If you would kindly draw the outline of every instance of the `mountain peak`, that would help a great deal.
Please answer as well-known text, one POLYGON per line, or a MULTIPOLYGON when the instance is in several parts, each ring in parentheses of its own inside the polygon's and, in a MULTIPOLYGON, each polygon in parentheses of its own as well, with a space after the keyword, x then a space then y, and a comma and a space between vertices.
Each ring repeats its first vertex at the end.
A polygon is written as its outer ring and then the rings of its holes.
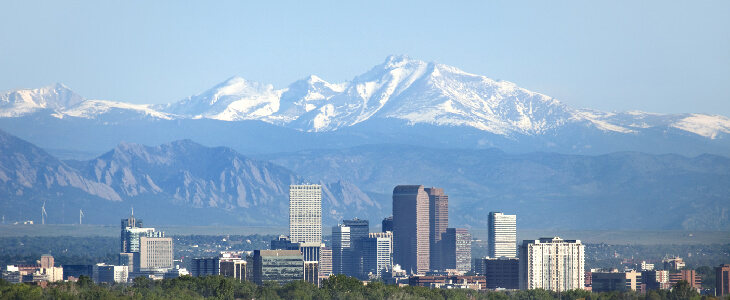
POLYGON ((85 99, 61 83, 55 83, 44 87, 35 89, 18 89, 0 93, 0 116, 5 117, 9 117, 20 116, 35 112, 40 109, 50 109, 59 110, 69 108, 85 101, 85 99))
POLYGON ((418 61, 413 59, 407 55, 400 54, 402 55, 391 55, 387 56, 384 63, 385 65, 397 67, 412 61, 418 61))

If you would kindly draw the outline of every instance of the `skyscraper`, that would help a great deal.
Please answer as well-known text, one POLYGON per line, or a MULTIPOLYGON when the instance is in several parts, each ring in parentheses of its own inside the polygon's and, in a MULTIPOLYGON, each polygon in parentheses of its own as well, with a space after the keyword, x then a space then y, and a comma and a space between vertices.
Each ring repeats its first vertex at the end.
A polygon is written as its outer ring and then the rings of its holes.
POLYGON ((441 242, 443 246, 443 251, 442 270, 449 269, 455 269, 462 272, 467 272, 471 270, 471 235, 466 228, 447 228, 444 234, 441 242))
POLYGON ((429 232, 430 264, 429 268, 432 270, 445 270, 443 259, 444 257, 442 242, 441 244, 442 236, 447 230, 449 218, 448 215, 448 195, 445 195, 443 188, 435 188, 424 188, 424 191, 429 195, 429 232))
POLYGON ((392 232, 393 230, 393 216, 391 216, 383 219, 382 224, 382 232, 388 232, 388 231, 392 232))
POLYGON ((369 237, 369 220, 361 220, 356 218, 351 220, 343 220, 344 225, 350 228, 351 253, 350 256, 352 260, 351 265, 351 274, 347 274, 347 275, 364 279, 363 268, 363 241, 369 237))
POLYGON ((430 256, 429 231, 429 197, 422 185, 399 185, 394 188, 393 195, 394 264, 398 264, 410 274, 424 274, 429 270, 430 256))
POLYGON ((384 268, 390 268, 390 244, 391 242, 389 237, 372 237, 364 240, 362 244, 363 250, 363 265, 364 271, 362 272, 366 274, 371 274, 376 277, 382 277, 384 268))
POLYGON ((488 237, 489 241, 488 248, 488 256, 493 258, 504 257, 516 257, 516 215, 506 215, 500 212, 490 212, 488 216, 488 237))
POLYGON ((350 228, 344 225, 332 226, 332 273, 336 275, 339 274, 351 274, 351 262, 350 255, 351 249, 350 228))
POLYGON ((563 240, 558 237, 552 238, 541 238, 538 240, 524 240, 520 250, 520 256, 519 260, 520 268, 519 274, 520 278, 520 289, 536 289, 541 288, 556 291, 566 291, 574 289, 583 289, 585 276, 584 269, 584 245, 582 245, 580 240, 563 240))
POLYGON ((120 252, 131 252, 129 249, 128 240, 125 240, 125 231, 129 228, 143 228, 143 219, 135 219, 133 212, 133 208, 130 218, 121 220, 121 233, 120 235, 121 239, 121 243, 120 252))
MULTIPOLYGON (((144 257, 139 257, 139 253, 143 245, 141 239, 143 238, 164 238, 164 231, 156 231, 155 228, 142 228, 142 219, 136 219, 132 210, 132 214, 130 218, 121 220, 121 233, 120 240, 121 252, 119 255, 119 265, 128 266, 129 272, 140 272, 140 266, 139 264, 144 257)), ((172 267, 170 263, 170 268, 172 267)))
POLYGON ((290 185, 289 196, 290 203, 289 208, 289 217, 290 241, 296 243, 312 243, 321 244, 322 237, 321 214, 321 185, 290 185))

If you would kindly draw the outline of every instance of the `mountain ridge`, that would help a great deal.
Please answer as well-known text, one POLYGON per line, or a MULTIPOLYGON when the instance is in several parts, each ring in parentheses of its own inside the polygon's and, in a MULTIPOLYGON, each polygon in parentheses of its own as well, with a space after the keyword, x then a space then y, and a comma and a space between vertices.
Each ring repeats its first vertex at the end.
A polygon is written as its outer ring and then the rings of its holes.
POLYGON ((383 63, 345 83, 333 84, 313 75, 303 78, 282 89, 234 76, 199 94, 191 96, 174 103, 154 105, 83 99, 61 84, 33 90, 14 90, 0 94, 0 117, 18 117, 48 109, 56 118, 73 117, 117 121, 121 117, 156 120, 195 119, 204 118, 228 121, 257 120, 302 131, 317 132, 335 131, 354 126, 373 118, 392 118, 406 120, 408 124, 427 123, 442 126, 468 127, 508 137, 524 135, 542 136, 566 127, 591 127, 606 132, 635 135, 649 128, 667 126, 711 139, 717 139, 730 135, 730 120, 726 116, 702 114, 657 114, 641 112, 603 112, 586 108, 574 109, 546 95, 521 88, 509 81, 495 80, 435 62, 425 62, 402 55, 387 57, 383 63))

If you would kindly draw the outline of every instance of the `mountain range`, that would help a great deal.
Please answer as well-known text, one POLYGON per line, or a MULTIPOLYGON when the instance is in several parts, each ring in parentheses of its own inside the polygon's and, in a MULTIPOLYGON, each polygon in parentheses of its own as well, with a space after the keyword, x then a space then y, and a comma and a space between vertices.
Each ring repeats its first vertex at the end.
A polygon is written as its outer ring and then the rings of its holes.
POLYGON ((371 140, 427 146, 439 145, 464 148, 498 148, 510 152, 546 151, 570 154, 605 154, 618 151, 638 151, 661 154, 674 153, 693 156, 708 153, 723 155, 730 153, 730 119, 724 116, 692 113, 668 115, 636 111, 612 112, 572 108, 548 96, 521 88, 510 82, 490 79, 435 62, 426 62, 403 56, 390 56, 381 64, 347 82, 334 84, 312 75, 281 89, 237 77, 231 78, 201 93, 170 104, 137 104, 100 100, 87 100, 61 84, 35 89, 12 90, 0 94, 0 128, 48 149, 99 153, 123 140, 147 144, 159 144, 175 139, 189 138, 207 144, 228 146, 245 153, 267 153, 281 148, 269 140, 257 141, 262 144, 256 148, 229 141, 231 134, 243 127, 279 133, 283 131, 305 142, 282 150, 291 151, 320 148, 323 144, 341 148, 369 144, 371 140), (97 144, 98 148, 80 147, 78 143, 66 144, 64 132, 82 130, 80 144, 97 144), (206 133, 189 132, 182 128, 187 126, 206 128, 206 133), (210 138, 209 131, 222 133, 223 138, 210 138), (141 132, 134 127, 142 125, 148 129, 141 132))
POLYGON ((651 229, 730 230, 727 202, 730 187, 730 158, 711 155, 689 158, 677 155, 655 155, 631 152, 597 156, 538 153, 514 155, 495 149, 439 149, 390 144, 372 145, 333 150, 318 150, 262 155, 256 158, 246 157, 227 147, 206 147, 189 140, 176 141, 153 147, 125 142, 94 159, 84 161, 72 160, 61 161, 32 144, 0 131, 0 192, 4 216, 11 221, 38 220, 41 205, 49 212, 46 223, 72 223, 78 210, 85 211, 86 223, 105 223, 126 216, 133 206, 142 215, 158 224, 195 225, 286 225, 288 213, 288 185, 317 182, 322 185, 323 223, 327 226, 351 218, 369 219, 375 227, 381 219, 391 214, 391 193, 394 185, 414 183, 443 187, 450 198, 451 225, 485 228, 488 211, 502 211, 517 214, 522 228, 611 229, 651 229))
POLYGON ((656 229, 730 230, 728 211, 730 180, 730 120, 726 116, 693 113, 669 115, 644 112, 604 112, 587 108, 571 108, 557 100, 507 82, 465 72, 451 66, 392 55, 381 64, 345 83, 330 83, 313 75, 280 89, 235 76, 197 95, 169 104, 137 104, 84 98, 60 83, 37 89, 19 89, 0 93, 0 148, 0 189, 3 212, 19 220, 34 218, 45 201, 47 210, 62 213, 48 218, 53 222, 81 208, 92 222, 104 223, 128 214, 130 206, 149 212, 149 217, 170 224, 201 224, 286 225, 287 185, 308 182, 323 184, 324 223, 333 225, 344 218, 370 219, 372 225, 390 214, 390 193, 397 184, 421 184, 443 188, 450 196, 452 225, 484 227, 489 210, 519 214, 519 225, 527 228, 656 229))

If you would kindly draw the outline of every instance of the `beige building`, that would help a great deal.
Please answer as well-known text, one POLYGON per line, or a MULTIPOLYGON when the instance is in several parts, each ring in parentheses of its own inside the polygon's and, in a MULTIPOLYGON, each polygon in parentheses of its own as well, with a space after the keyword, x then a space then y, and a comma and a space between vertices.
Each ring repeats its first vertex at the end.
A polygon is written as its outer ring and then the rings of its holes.
POLYGON ((174 258, 173 243, 172 238, 168 237, 140 237, 140 250, 138 253, 134 253, 134 260, 135 272, 139 272, 150 271, 156 269, 170 269, 174 267, 173 262, 174 258))
POLYGON ((290 185, 289 190, 289 222, 290 240, 295 243, 311 243, 318 246, 321 244, 322 236, 321 207, 321 185, 290 185))
POLYGON ((447 268, 447 262, 443 259, 447 253, 443 253, 444 249, 441 241, 446 232, 449 225, 448 204, 448 195, 444 194, 444 189, 431 187, 432 188, 424 188, 424 191, 429 195, 429 241, 430 255, 429 270, 443 270, 447 268))
POLYGON ((541 288, 556 291, 566 291, 576 289, 584 289, 585 277, 584 268, 584 253, 585 249, 580 240, 564 240, 558 237, 551 238, 542 238, 538 240, 524 240, 519 253, 520 273, 520 289, 536 289, 541 288))

